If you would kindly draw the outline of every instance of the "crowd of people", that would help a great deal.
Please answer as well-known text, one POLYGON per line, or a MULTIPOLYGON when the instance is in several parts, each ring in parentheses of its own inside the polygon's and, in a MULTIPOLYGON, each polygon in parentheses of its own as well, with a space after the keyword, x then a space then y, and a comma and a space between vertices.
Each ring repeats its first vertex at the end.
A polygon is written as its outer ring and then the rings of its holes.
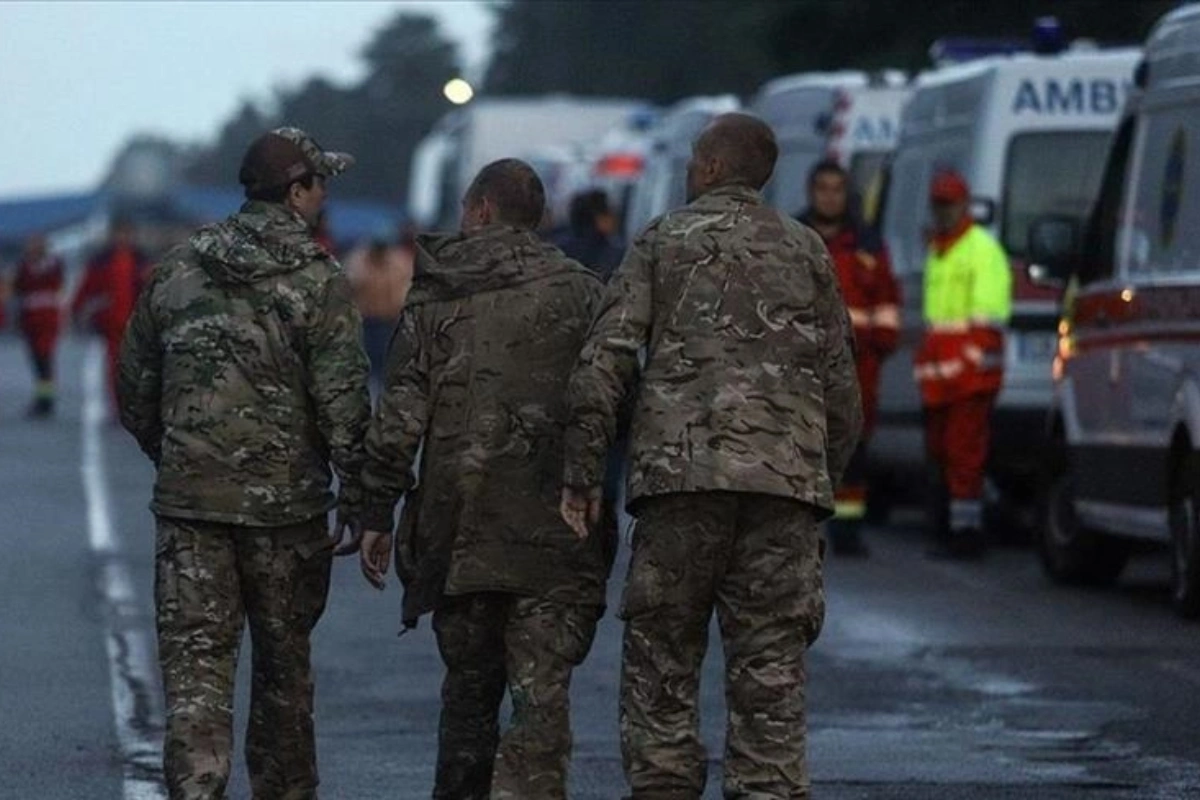
MULTIPOLYGON (((822 524, 838 554, 865 555, 866 447, 875 418, 881 365, 898 347, 901 299, 884 245, 852 212, 850 176, 836 161, 820 162, 808 176, 809 206, 798 221, 768 206, 761 193, 779 156, 772 129, 752 115, 718 115, 696 141, 688 173, 688 204, 654 221, 625 249, 615 236, 617 217, 602 190, 575 197, 568 230, 544 233, 545 191, 533 168, 514 158, 489 164, 471 182, 457 233, 382 232, 338 261, 321 219, 328 182, 355 163, 291 127, 268 132, 251 144, 239 173, 247 203, 226 221, 204 227, 150 267, 128 222, 119 221, 67 300, 66 269, 38 236, 31 239, 10 283, 37 381, 31 415, 54 410, 54 351, 64 313, 105 337, 118 415, 158 470, 151 506, 157 521, 155 605, 166 706, 165 778, 172 798, 222 798, 230 772, 234 665, 247 622, 255 650, 247 758, 255 797, 315 798, 317 782, 308 640, 325 607, 332 556, 359 553, 364 578, 380 590, 395 563, 406 627, 430 614, 446 669, 434 798, 564 798, 571 745, 568 692, 572 670, 588 655, 617 547, 614 471, 627 475, 626 507, 636 519, 632 558, 618 613, 625 623, 619 716, 623 761, 633 798, 701 797, 708 762, 698 732, 698 678, 715 612, 725 647, 729 711, 724 776, 726 797, 807 797, 803 655, 824 624, 822 524), (502 736, 497 718, 506 692, 514 715, 502 736)), ((996 356, 1008 301, 1003 251, 968 215, 969 188, 948 172, 930 187, 934 221, 925 295, 926 336, 915 369, 926 408, 930 455, 950 491, 940 548, 951 556, 976 553, 988 410, 1000 385, 996 356)))
MULTIPOLYGON (((0 328, 4 327, 8 305, 15 309, 16 329, 27 344, 35 394, 26 414, 31 418, 53 417, 56 407, 55 357, 61 330, 72 322, 80 329, 103 337, 108 355, 110 386, 115 378, 117 353, 136 298, 149 277, 151 258, 137 244, 137 228, 130 219, 118 218, 111 223, 109 239, 87 263, 72 293, 68 265, 49 249, 46 234, 31 235, 18 262, 7 275, 0 273, 0 328)), ((381 388, 390 340, 412 282, 415 258, 415 229, 411 223, 398 224, 394 229, 382 229, 364 243, 340 253, 323 213, 314 232, 314 239, 332 255, 339 258, 349 278, 355 303, 363 319, 363 342, 371 368, 371 385, 376 392, 381 388)), ((607 280, 619 264, 624 253, 616 235, 619 219, 603 190, 588 190, 573 198, 569 225, 544 234, 572 258, 607 280)))
POLYGON ((65 322, 73 321, 79 327, 103 336, 106 344, 111 388, 115 391, 116 364, 123 334, 142 286, 148 279, 152 263, 137 245, 134 227, 128 220, 117 219, 112 226, 109 241, 87 263, 73 292, 68 296, 67 266, 61 258, 50 253, 45 235, 34 235, 27 242, 23 253, 11 276, 0 276, 0 322, 5 318, 4 309, 10 297, 16 309, 17 327, 26 344, 34 377, 34 398, 28 410, 29 417, 40 418, 53 415, 56 405, 55 357, 60 334, 65 322))
POLYGON ((123 341, 117 387, 121 420, 158 469, 152 504, 158 525, 156 607, 167 716, 164 773, 172 798, 220 798, 230 773, 234 666, 243 626, 248 622, 255 651, 247 760, 255 797, 314 797, 317 786, 308 639, 324 608, 333 555, 359 552, 363 577, 382 589, 393 560, 402 584, 405 625, 430 615, 446 667, 434 798, 564 798, 571 745, 569 676, 589 653, 616 550, 615 508, 604 487, 622 408, 632 405, 637 422, 629 434, 627 505, 639 519, 620 615, 626 625, 620 716, 626 774, 635 798, 701 796, 708 766, 697 728, 697 683, 711 614, 719 615, 726 648, 730 711, 725 779, 727 796, 805 797, 804 652, 820 632, 824 613, 819 522, 833 511, 835 488, 854 451, 862 419, 851 326, 825 246, 814 230, 768 207, 760 192, 778 157, 772 130, 753 116, 719 117, 696 142, 687 207, 664 216, 633 242, 607 286, 600 278, 616 260, 600 240, 607 212, 595 196, 579 202, 571 240, 588 269, 540 234, 545 189, 530 166, 511 158, 485 166, 465 194, 460 232, 416 235, 412 281, 391 338, 381 393, 372 416, 362 315, 353 302, 388 256, 373 242, 347 275, 313 235, 329 181, 354 163, 346 154, 326 152, 296 128, 270 131, 249 147, 240 175, 248 201, 230 220, 203 228, 160 261, 142 291, 123 341), (514 713, 503 735, 497 718, 506 692, 514 713))

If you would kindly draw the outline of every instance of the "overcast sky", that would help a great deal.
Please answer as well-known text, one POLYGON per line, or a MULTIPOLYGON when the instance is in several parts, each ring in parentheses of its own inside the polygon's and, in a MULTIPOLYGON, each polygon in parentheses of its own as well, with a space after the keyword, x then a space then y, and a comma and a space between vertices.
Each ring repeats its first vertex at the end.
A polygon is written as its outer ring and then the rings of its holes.
POLYGON ((439 17, 447 34, 460 42, 467 64, 480 66, 486 55, 492 16, 478 0, 405 0, 401 2, 251 2, 180 0, 149 2, 0 2, 0 197, 92 188, 102 177, 114 153, 132 132, 151 132, 190 142, 211 139, 242 98, 267 99, 275 87, 297 85, 316 73, 344 83, 362 75, 357 55, 376 27, 402 7, 439 17))

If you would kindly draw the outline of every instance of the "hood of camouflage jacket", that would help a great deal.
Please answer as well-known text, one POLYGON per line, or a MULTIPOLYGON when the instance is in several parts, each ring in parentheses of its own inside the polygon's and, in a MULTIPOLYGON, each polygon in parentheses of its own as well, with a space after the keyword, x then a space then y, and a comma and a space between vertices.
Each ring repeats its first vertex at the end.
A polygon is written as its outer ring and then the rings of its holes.
POLYGON ((225 221, 201 228, 190 238, 190 245, 200 255, 203 268, 220 284, 254 284, 271 277, 301 269, 316 260, 328 259, 329 255, 314 239, 311 230, 302 217, 282 205, 258 201, 249 201, 235 214, 225 221))
POLYGON ((564 256, 559 249, 539 238, 534 232, 505 225, 491 225, 466 233, 444 234, 424 234, 417 237, 413 287, 407 299, 408 304, 432 301, 442 301, 515 286, 563 272, 564 256))

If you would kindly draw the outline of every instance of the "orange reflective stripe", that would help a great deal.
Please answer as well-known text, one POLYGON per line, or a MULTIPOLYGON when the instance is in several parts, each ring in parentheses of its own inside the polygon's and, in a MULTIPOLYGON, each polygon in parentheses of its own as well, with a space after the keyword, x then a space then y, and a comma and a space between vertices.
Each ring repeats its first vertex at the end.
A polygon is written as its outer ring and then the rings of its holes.
POLYGON ((835 517, 839 519, 850 519, 852 520, 865 518, 866 512, 866 505, 865 500, 835 500, 835 517))
POLYGON ((59 293, 52 291, 38 291, 24 294, 20 296, 19 304, 22 309, 29 310, 37 310, 49 308, 57 308, 59 305, 59 293))
POLYGON ((965 333, 971 330, 971 323, 964 321, 956 321, 954 322, 949 322, 927 323, 927 330, 932 333, 965 333))
POLYGON ((890 329, 898 329, 900 325, 900 314, 898 306, 891 304, 876 307, 872 319, 873 323, 876 327, 890 329))
POLYGON ((852 307, 848 309, 852 325, 855 327, 869 327, 872 322, 872 315, 868 310, 860 308, 852 307))
POLYGON ((961 359, 949 359, 947 360, 929 362, 914 367, 914 375, 918 381, 951 380, 964 373, 965 365, 961 359))

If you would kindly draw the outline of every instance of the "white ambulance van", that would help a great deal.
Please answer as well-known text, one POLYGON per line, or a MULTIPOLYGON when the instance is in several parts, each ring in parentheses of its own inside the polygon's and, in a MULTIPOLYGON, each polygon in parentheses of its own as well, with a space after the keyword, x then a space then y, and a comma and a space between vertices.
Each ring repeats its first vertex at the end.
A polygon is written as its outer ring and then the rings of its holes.
POLYGON ((678 102, 663 112, 650 135, 651 142, 642 174, 629 199, 625 214, 624 231, 627 240, 632 240, 651 219, 686 203, 686 171, 693 141, 710 121, 719 114, 737 111, 740 107, 739 101, 732 95, 692 97, 678 102))
POLYGON ((985 523, 991 527, 1032 526, 1038 464, 1044 454, 1046 413, 1052 398, 1051 362, 1055 349, 1059 291, 1029 281, 1025 269, 1030 222, 1041 215, 1058 214, 1082 222, 1096 197, 1102 166, 1139 58, 1138 50, 1071 51, 1049 56, 1021 54, 988 57, 920 74, 902 118, 900 141, 888 171, 881 225, 904 296, 902 349, 885 364, 881 385, 879 424, 872 444, 873 472, 884 481, 920 474, 924 456, 920 399, 912 374, 914 350, 922 334, 923 273, 929 217, 928 186, 939 169, 954 168, 968 180, 973 192, 973 213, 1005 246, 1014 267, 1014 311, 1006 343, 1004 383, 994 416, 985 523))
POLYGON ((760 89, 750 110, 771 125, 777 136, 780 152, 774 176, 764 191, 770 204, 789 214, 798 215, 807 205, 807 178, 812 167, 821 160, 833 158, 849 170, 859 196, 871 186, 897 142, 902 109, 910 94, 904 72, 890 71, 872 74, 848 71, 831 73, 806 73, 774 79, 760 89))
POLYGON ((615 126, 644 111, 646 104, 638 100, 547 95, 526 97, 481 98, 444 116, 414 151, 409 190, 410 215, 419 226, 451 229, 457 226, 462 195, 478 171, 489 162, 504 157, 532 158, 552 148, 583 152, 615 126))
POLYGON ((1089 164, 1104 180, 1078 252, 1076 220, 1049 216, 1034 221, 1031 242, 1037 269, 1074 277, 1054 367, 1056 390, 1052 418, 1053 447, 1040 543, 1043 564, 1051 577, 1063 582, 1101 584, 1115 581, 1131 553, 1148 544, 1170 545, 1173 555, 1173 601, 1184 616, 1200 616, 1200 4, 1191 4, 1164 17, 1152 32, 1138 76, 1139 89, 1130 102, 1105 169, 1089 164))

